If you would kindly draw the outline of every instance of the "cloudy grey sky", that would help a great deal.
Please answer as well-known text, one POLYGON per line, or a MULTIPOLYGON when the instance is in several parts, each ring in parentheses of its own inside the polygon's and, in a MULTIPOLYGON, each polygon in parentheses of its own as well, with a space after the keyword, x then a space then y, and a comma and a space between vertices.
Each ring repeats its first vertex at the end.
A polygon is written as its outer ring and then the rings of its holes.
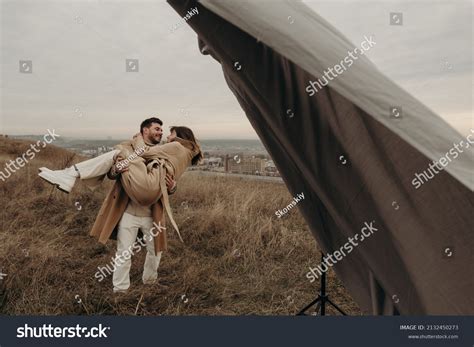
MULTIPOLYGON (((176 12, 164 1, 38 1, 1 0, 1 79, 0 132, 10 134, 43 134, 49 127, 64 136, 91 138, 125 138, 136 132, 138 123, 148 116, 159 115, 167 125, 184 124, 194 129, 200 138, 258 138, 225 82, 219 65, 211 58, 198 53, 196 34, 185 25, 170 33, 170 28, 180 20, 176 12), (125 72, 126 58, 139 59, 139 73, 125 72), (19 73, 19 60, 32 60, 33 74, 19 73)), ((472 22, 473 14, 471 1, 348 1, 304 1, 314 10, 324 17, 358 45, 368 33, 374 35, 377 45, 366 54, 382 71, 444 118, 463 135, 474 126, 472 114, 472 22), (389 12, 403 12, 403 26, 389 26, 389 12)))

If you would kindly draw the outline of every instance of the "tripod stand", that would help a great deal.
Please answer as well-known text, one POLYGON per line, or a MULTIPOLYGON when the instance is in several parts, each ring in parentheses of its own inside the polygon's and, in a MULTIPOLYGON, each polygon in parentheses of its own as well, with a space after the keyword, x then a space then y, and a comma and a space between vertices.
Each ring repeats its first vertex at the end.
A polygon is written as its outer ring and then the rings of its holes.
MULTIPOLYGON (((326 272, 323 272, 321 276, 320 286, 320 290, 318 295, 315 300, 314 300, 306 306, 297 314, 298 316, 303 315, 308 315, 304 313, 314 305, 316 305, 315 308, 316 315, 325 316, 326 314, 326 302, 328 303, 337 310, 343 315, 346 315, 336 304, 331 301, 326 293, 326 272)), ((324 263, 324 255, 325 254, 321 253, 321 262, 324 263)))

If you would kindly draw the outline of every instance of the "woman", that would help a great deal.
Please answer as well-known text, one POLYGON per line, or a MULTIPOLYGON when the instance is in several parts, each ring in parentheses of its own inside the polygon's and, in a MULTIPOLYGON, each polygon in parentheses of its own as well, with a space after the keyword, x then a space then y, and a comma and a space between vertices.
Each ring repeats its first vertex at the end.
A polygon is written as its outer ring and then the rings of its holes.
POLYGON ((108 174, 113 176, 116 169, 115 160, 119 157, 126 158, 129 163, 128 169, 121 173, 120 180, 123 187, 130 199, 143 206, 149 206, 161 200, 170 220, 177 232, 180 239, 182 240, 179 230, 172 216, 166 183, 166 175, 172 176, 176 182, 190 165, 196 165, 202 158, 202 153, 191 129, 183 126, 171 127, 167 143, 160 146, 149 146, 145 143, 141 134, 135 135, 132 141, 128 141, 116 146, 116 150, 80 163, 63 170, 50 170, 46 168, 40 168, 39 176, 47 182, 56 185, 61 191, 70 192, 78 177, 93 188, 108 174), (74 177, 70 179, 66 177, 74 177))

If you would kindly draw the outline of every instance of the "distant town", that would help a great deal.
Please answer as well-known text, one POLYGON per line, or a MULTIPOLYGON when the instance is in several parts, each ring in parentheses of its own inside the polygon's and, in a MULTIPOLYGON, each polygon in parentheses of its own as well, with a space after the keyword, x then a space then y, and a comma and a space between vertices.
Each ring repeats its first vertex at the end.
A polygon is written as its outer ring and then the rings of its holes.
POLYGON ((196 167, 196 169, 206 171, 212 171, 226 173, 240 174, 275 177, 280 177, 280 175, 272 160, 266 155, 246 155, 243 153, 235 154, 215 155, 211 155, 207 152, 204 152, 204 159, 202 163, 196 167))
MULTIPOLYGON (((281 177, 273 161, 259 140, 235 140, 202 140, 200 142, 204 156, 204 160, 198 166, 190 168, 190 170, 196 170, 226 174, 251 175, 256 176, 281 177)), ((67 138, 59 138, 55 143, 55 145, 84 156, 91 158, 113 150, 115 145, 123 141, 108 138, 107 140, 98 140, 67 138)), ((25 135, 21 136, 12 136, 10 138, 37 141, 41 136, 33 135, 25 135)))

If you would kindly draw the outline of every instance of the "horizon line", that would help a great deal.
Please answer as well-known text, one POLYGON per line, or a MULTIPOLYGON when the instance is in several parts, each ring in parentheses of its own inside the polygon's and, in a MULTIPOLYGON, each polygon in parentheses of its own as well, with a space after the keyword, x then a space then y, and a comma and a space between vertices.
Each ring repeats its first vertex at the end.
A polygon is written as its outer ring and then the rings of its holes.
MULTIPOLYGON (((73 139, 84 140, 127 140, 127 138, 121 138, 113 137, 109 138, 105 137, 91 137, 69 136, 60 136, 59 138, 73 139)), ((217 140, 257 140, 261 141, 259 137, 253 138, 244 138, 234 137, 231 137, 227 138, 199 138, 198 141, 217 140)), ((5 135, 9 137, 21 136, 22 137, 33 137, 44 136, 44 134, 0 134, 4 137, 5 135)))

